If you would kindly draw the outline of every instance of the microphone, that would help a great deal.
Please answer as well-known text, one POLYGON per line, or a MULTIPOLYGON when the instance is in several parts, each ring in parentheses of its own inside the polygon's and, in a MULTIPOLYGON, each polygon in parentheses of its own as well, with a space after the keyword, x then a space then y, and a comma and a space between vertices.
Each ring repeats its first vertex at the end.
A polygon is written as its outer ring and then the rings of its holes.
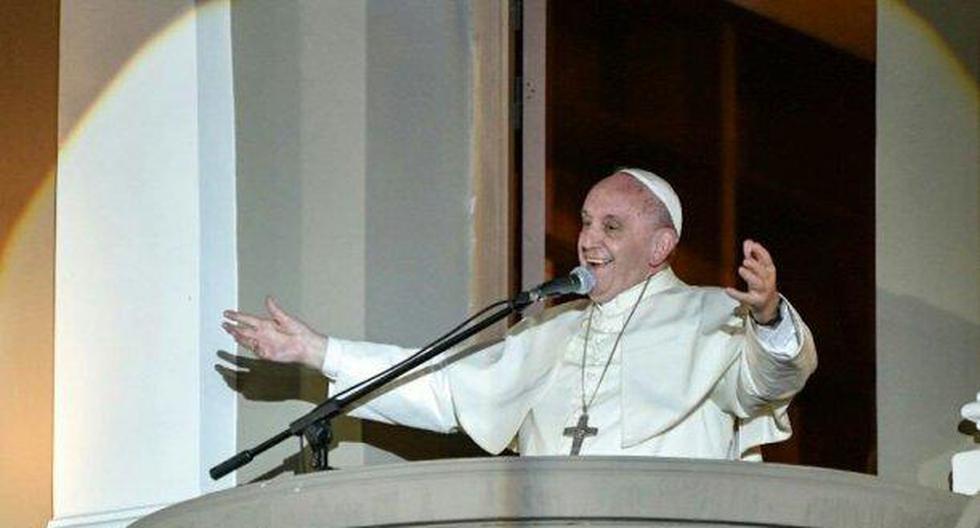
POLYGON ((518 300, 533 303, 545 298, 573 293, 583 295, 587 294, 595 286, 596 280, 592 273, 585 266, 578 266, 570 272, 568 276, 556 278, 541 284, 529 290, 522 292, 516 296, 518 300))

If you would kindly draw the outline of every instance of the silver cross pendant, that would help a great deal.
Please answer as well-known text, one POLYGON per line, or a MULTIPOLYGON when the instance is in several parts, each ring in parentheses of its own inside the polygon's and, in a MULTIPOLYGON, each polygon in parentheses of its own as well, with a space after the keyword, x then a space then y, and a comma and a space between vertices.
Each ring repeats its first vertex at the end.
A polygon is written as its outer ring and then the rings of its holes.
POLYGON ((573 442, 570 455, 575 456, 579 455, 581 450, 582 444, 586 437, 597 436, 598 429, 594 427, 588 427, 588 421, 589 417, 587 413, 582 413, 575 427, 569 427, 564 429, 563 436, 569 437, 573 437, 573 442))

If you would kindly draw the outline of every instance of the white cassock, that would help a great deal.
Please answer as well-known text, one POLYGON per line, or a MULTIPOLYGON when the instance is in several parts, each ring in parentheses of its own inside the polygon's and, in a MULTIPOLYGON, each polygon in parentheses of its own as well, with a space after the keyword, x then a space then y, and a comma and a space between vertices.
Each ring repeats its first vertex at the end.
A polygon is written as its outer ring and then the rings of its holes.
MULTIPOLYGON (((584 300, 563 304, 517 324, 504 340, 476 350, 462 351, 438 363, 416 369, 378 397, 353 409, 350 416, 445 432, 461 429, 486 451, 496 454, 510 445, 525 455, 569 455, 573 439, 562 432, 576 425, 581 415, 583 384, 587 402, 599 386, 589 409, 589 426, 597 428, 597 434, 583 440, 582 455, 632 455, 729 459, 757 459, 759 445, 784 440, 792 435, 786 407, 816 367, 816 354, 811 333, 787 301, 781 303, 783 321, 773 329, 756 326, 739 306, 719 288, 687 286, 668 268, 653 276, 619 344, 601 385, 599 379, 617 336, 641 292, 642 282, 594 310, 588 346, 584 343, 591 302, 584 300)), ((389 366, 415 351, 399 347, 329 338, 323 371, 337 392, 389 366)))

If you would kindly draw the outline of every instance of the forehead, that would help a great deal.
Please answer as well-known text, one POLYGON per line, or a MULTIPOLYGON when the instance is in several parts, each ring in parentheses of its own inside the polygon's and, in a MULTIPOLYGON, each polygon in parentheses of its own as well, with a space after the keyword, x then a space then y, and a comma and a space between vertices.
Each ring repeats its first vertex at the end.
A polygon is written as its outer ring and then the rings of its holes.
POLYGON ((582 207, 582 213, 591 216, 623 216, 639 214, 643 209, 647 191, 643 186, 629 175, 620 173, 602 180, 592 188, 588 194, 582 207))

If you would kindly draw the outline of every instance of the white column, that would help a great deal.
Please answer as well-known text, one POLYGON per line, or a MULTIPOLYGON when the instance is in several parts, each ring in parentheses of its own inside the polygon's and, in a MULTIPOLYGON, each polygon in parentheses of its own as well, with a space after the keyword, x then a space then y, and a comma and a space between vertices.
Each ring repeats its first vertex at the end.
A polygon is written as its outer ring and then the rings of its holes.
POLYGON ((235 485, 235 474, 229 475, 219 482, 212 481, 207 473, 208 469, 236 452, 237 395, 215 371, 216 351, 220 349, 233 351, 234 343, 219 326, 221 311, 237 306, 238 288, 237 269, 235 111, 233 86, 230 0, 195 0, 198 6, 196 15, 197 49, 199 172, 200 250, 199 357, 201 432, 200 436, 201 462, 198 466, 201 494, 235 485))
POLYGON ((61 137, 57 183, 55 353, 54 518, 48 526, 122 526, 157 508, 213 490, 205 469, 234 452, 235 405, 233 391, 222 386, 211 365, 215 349, 231 347, 216 333, 221 307, 235 305, 234 133, 228 3, 175 0, 135 3, 128 0, 94 0, 62 3, 59 113, 61 137))
POLYGON ((958 21, 974 20, 979 9, 976 3, 920 3, 886 0, 877 2, 876 121, 876 337, 878 474, 885 478, 947 489, 951 455, 975 447, 972 438, 957 431, 958 411, 964 396, 976 392, 980 371, 980 281, 976 272, 980 256, 980 161, 977 146, 980 142, 980 100, 975 73, 969 67, 979 51, 976 26, 958 21))

